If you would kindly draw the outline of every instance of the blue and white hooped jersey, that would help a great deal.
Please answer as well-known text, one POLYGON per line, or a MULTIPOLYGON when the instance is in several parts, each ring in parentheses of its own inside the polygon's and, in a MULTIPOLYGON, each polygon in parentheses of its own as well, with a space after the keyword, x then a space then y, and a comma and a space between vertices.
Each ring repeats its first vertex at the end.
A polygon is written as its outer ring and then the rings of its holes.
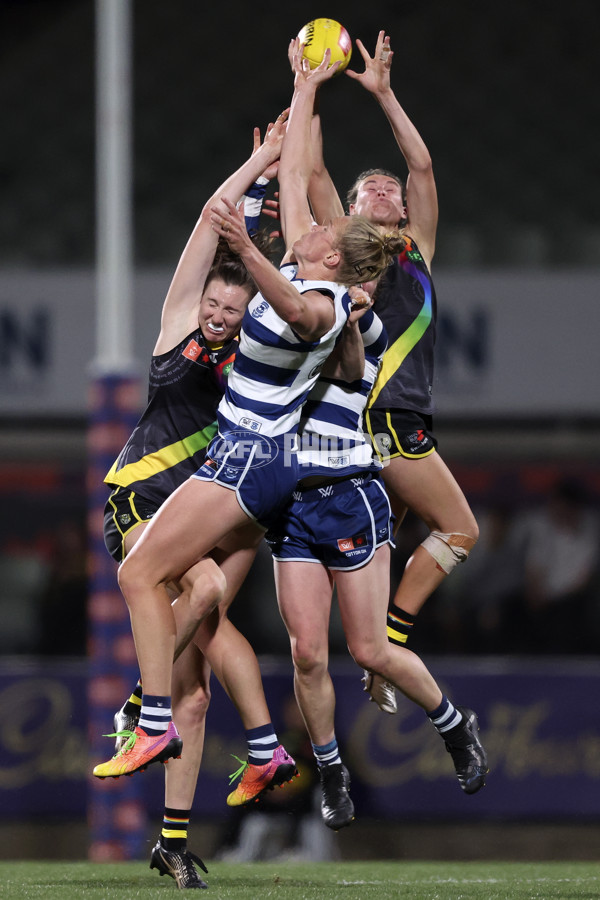
POLYGON ((271 437, 297 432, 302 406, 318 378, 321 368, 333 349, 340 332, 347 321, 352 301, 345 287, 332 282, 296 279, 294 266, 285 266, 282 272, 300 293, 317 290, 331 297, 334 301, 335 319, 332 328, 317 341, 311 342, 301 339, 289 324, 282 319, 260 293, 251 300, 242 323, 237 354, 227 382, 225 394, 219 405, 218 418, 221 433, 240 429, 271 437))
POLYGON ((373 454, 370 440, 363 430, 363 415, 369 394, 377 377, 387 345, 387 335, 382 322, 373 310, 369 310, 358 320, 365 350, 365 369, 363 379, 350 384, 324 377, 320 377, 303 407, 299 433, 298 457, 300 478, 314 475, 330 477, 334 474, 341 477, 357 471, 372 471, 381 469, 381 464, 373 454))

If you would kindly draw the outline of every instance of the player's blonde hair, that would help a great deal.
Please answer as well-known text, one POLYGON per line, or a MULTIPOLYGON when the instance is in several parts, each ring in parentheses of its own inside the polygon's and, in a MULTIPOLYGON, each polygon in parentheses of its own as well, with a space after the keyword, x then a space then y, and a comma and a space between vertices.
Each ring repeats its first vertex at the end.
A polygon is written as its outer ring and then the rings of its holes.
POLYGON ((341 260, 336 273, 336 281, 341 284, 352 285, 377 279, 386 269, 394 257, 401 252, 405 245, 405 240, 399 231, 394 230, 385 234, 363 216, 356 215, 347 219, 345 227, 341 229, 336 243, 341 255, 341 260))

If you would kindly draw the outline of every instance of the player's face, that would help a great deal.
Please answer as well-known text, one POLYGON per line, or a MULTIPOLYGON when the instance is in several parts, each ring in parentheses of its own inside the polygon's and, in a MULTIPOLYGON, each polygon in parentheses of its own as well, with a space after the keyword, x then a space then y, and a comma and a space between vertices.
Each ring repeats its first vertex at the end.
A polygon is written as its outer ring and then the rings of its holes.
POLYGON ((310 230, 303 235, 293 244, 293 250, 298 261, 302 260, 310 262, 317 262, 327 258, 332 251, 336 250, 340 234, 346 226, 348 217, 337 217, 327 224, 323 225, 313 225, 310 230))
POLYGON ((406 215, 401 185, 394 179, 384 175, 376 174, 364 179, 359 186, 355 203, 350 208, 350 214, 357 214, 365 217, 374 224, 390 227, 395 227, 406 215))
POLYGON ((208 343, 219 344, 227 342, 239 332, 242 320, 250 298, 250 294, 247 289, 239 286, 226 284, 221 278, 213 278, 205 287, 200 303, 198 320, 201 331, 208 343))

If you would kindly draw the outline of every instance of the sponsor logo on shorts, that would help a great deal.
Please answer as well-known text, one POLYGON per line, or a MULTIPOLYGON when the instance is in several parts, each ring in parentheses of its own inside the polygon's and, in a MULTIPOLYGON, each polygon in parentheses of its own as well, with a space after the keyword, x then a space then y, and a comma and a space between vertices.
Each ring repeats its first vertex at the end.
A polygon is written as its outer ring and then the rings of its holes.
POLYGON ((422 452, 431 445, 429 438, 424 429, 418 429, 417 431, 407 435, 405 439, 406 443, 405 449, 412 453, 422 452))
POLYGON ((345 553, 348 555, 358 555, 358 553, 364 553, 367 545, 367 538, 366 534, 361 534, 356 536, 337 540, 337 544, 339 551, 345 553))

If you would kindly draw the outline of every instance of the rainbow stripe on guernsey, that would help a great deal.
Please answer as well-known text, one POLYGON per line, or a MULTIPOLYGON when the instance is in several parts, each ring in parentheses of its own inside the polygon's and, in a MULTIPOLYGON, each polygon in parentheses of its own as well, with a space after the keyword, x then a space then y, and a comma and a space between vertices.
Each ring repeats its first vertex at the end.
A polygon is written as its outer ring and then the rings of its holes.
POLYGON ((388 349, 384 356, 382 365, 369 400, 369 404, 373 405, 382 389, 402 364, 404 360, 421 339, 432 321, 432 300, 431 285, 429 279, 412 263, 403 259, 402 266, 406 272, 421 284, 424 292, 424 301, 420 312, 410 325, 388 349))
POLYGON ((332 298, 335 317, 331 329, 317 341, 311 342, 301 339, 289 324, 282 319, 260 293, 250 303, 243 320, 238 352, 227 382, 226 391, 218 409, 219 428, 222 433, 239 429, 273 437, 296 432, 300 419, 302 407, 319 376, 320 370, 332 350, 349 314, 351 299, 345 287, 332 282, 297 279, 291 267, 285 267, 285 276, 301 294, 311 291, 318 291, 332 298))
POLYGON ((381 467, 378 462, 374 464, 371 443, 366 440, 363 428, 363 415, 369 394, 376 379, 387 345, 387 336, 382 322, 372 309, 359 319, 359 326, 365 351, 365 366, 363 378, 351 384, 323 377, 319 378, 303 408, 299 434, 299 450, 300 478, 309 475, 331 476, 333 472, 340 477, 354 471, 381 467))

